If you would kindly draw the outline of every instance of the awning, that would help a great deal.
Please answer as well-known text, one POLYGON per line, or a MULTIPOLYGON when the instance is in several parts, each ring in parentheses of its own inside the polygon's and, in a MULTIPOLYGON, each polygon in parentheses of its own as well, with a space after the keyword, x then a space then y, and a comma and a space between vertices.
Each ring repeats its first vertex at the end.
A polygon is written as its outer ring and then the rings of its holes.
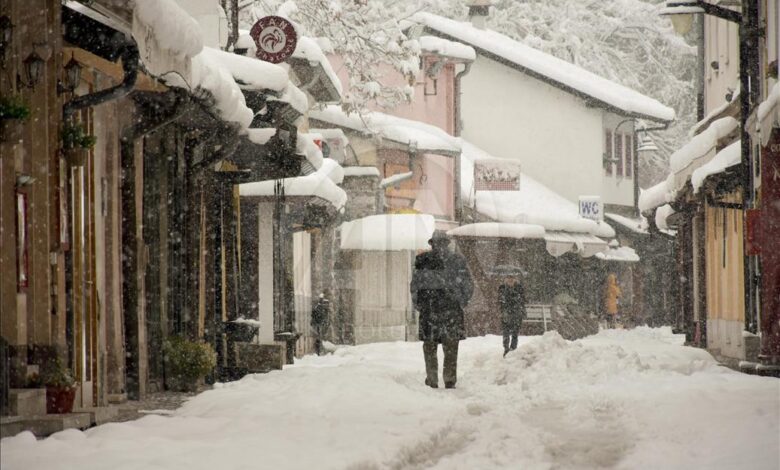
POLYGON ((607 242, 595 236, 588 234, 563 232, 547 231, 544 237, 546 244, 546 248, 548 253, 555 257, 571 252, 576 253, 585 258, 591 257, 607 249, 607 242))

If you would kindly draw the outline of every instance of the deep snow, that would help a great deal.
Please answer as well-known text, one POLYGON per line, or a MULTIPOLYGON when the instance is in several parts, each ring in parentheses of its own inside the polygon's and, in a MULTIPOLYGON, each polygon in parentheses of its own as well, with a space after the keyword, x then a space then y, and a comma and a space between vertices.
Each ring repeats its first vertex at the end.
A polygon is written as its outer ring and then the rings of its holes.
POLYGON ((500 337, 472 338, 461 343, 458 390, 430 389, 424 386, 421 343, 386 343, 340 348, 331 356, 305 358, 283 371, 251 376, 198 395, 170 416, 147 416, 134 422, 104 425, 85 432, 66 431, 37 442, 29 432, 1 441, 3 470, 63 468, 96 469, 177 469, 338 468, 342 469, 417 468, 640 468, 777 469, 780 464, 780 380, 740 374, 719 366, 705 351, 681 346, 681 339, 666 329, 639 328, 631 331, 612 330, 572 343, 551 332, 543 337, 521 338, 521 346, 503 360, 500 337))

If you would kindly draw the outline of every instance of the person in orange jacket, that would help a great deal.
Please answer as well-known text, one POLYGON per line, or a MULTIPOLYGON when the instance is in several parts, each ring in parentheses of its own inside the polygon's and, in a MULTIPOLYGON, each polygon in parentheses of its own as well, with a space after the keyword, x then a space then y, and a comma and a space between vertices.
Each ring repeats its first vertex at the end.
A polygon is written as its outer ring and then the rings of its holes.
POLYGON ((604 294, 604 302, 605 318, 609 327, 614 328, 619 310, 618 312, 619 299, 622 293, 620 288, 618 285, 616 276, 614 273, 610 273, 607 278, 604 294))

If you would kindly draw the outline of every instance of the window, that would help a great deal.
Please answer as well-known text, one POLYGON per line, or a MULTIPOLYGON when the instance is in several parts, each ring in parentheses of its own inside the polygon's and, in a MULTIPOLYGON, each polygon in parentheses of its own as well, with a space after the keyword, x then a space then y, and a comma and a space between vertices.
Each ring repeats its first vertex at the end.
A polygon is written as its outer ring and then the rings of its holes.
POLYGON ((614 156, 616 160, 616 173, 618 177, 623 176, 623 134, 615 134, 615 149, 614 156))
POLYGON ((610 176, 613 174, 612 167, 612 157, 613 137, 611 131, 607 130, 605 133, 605 143, 603 161, 604 172, 605 176, 610 176))
POLYGON ((626 134, 625 171, 625 176, 629 178, 633 177, 634 148, 632 136, 626 134))

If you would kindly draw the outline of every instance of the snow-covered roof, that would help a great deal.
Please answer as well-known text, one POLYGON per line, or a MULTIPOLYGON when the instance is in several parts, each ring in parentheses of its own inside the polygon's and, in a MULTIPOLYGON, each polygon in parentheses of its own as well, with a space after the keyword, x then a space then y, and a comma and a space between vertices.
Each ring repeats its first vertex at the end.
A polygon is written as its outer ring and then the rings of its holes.
POLYGON ((339 185, 343 182, 344 176, 344 170, 342 166, 337 162, 331 158, 324 158, 322 164, 321 170, 336 184, 339 185))
POLYGON ((674 110, 647 96, 597 75, 573 64, 540 51, 494 31, 476 28, 470 22, 461 22, 424 12, 417 12, 410 18, 411 22, 420 24, 446 38, 463 42, 475 48, 478 53, 512 65, 531 75, 549 82, 569 92, 596 100, 611 108, 619 110, 628 115, 659 121, 668 122, 676 119, 674 110))
POLYGON ((245 130, 246 133, 250 141, 258 145, 264 145, 268 143, 268 141, 276 135, 277 129, 275 128, 250 128, 245 130))
POLYGON ((311 64, 316 64, 320 66, 331 83, 339 96, 343 96, 343 89, 342 84, 329 61, 323 52, 321 47, 315 39, 304 36, 298 38, 295 50, 292 55, 293 58, 301 59, 305 59, 311 64))
POLYGON ((267 101, 278 101, 290 104, 298 113, 305 114, 309 108, 309 101, 304 92, 303 92, 290 81, 289 80, 287 86, 279 97, 269 96, 267 101))
POLYGON ((475 191, 473 182, 474 162, 481 159, 495 159, 495 157, 461 138, 462 149, 461 168, 461 191, 464 204, 472 207, 481 214, 497 222, 526 224, 543 226, 546 230, 585 233, 597 236, 611 238, 615 236, 614 229, 606 222, 599 223, 579 216, 579 206, 545 186, 526 174, 522 172, 519 191, 475 191))
POLYGON ((159 46, 163 48, 185 56, 194 57, 203 50, 203 44, 201 28, 197 21, 193 18, 173 0, 135 0, 135 6, 133 10, 135 17, 152 31, 159 46))
POLYGON ((677 212, 668 204, 660 206, 656 211, 655 216, 655 222, 658 229, 666 231, 671 230, 667 222, 668 218, 677 212))
POLYGON ((618 247, 608 247, 606 251, 597 253, 595 256, 600 259, 607 261, 634 262, 640 261, 640 258, 634 249, 629 247, 622 246, 618 247))
POLYGON ((381 176, 379 171, 377 167, 371 166, 348 166, 344 168, 344 173, 346 177, 357 176, 371 176, 379 178, 381 176))
POLYGON ((460 146, 458 140, 441 129, 435 126, 421 122, 397 117, 379 112, 367 112, 362 116, 356 113, 347 114, 338 105, 330 105, 320 110, 312 110, 309 114, 310 118, 363 133, 377 135, 385 139, 404 145, 415 145, 419 151, 456 153, 460 152, 460 146))
POLYGON ((725 117, 727 113, 733 117, 738 116, 740 99, 740 87, 738 83, 735 87, 731 101, 724 100, 721 104, 712 110, 701 120, 692 126, 689 132, 689 137, 693 137, 709 126, 714 121, 719 118, 725 117))
POLYGON ((613 213, 605 213, 605 217, 637 234, 648 234, 648 225, 647 220, 643 215, 638 218, 632 218, 613 213))
POLYGON ((675 193, 668 190, 668 178, 647 189, 641 189, 638 201, 638 206, 641 212, 644 212, 653 209, 673 200, 675 193))
POLYGON ((435 229, 435 219, 432 215, 420 214, 383 214, 370 216, 341 224, 341 250, 390 251, 410 250, 414 251, 426 249, 435 229))
POLYGON ((474 61, 476 58, 476 53, 473 48, 460 42, 452 41, 438 37, 429 35, 425 35, 418 38, 421 51, 432 53, 446 57, 466 61, 474 61))
POLYGON ((311 164, 314 169, 320 169, 323 164, 323 158, 321 150, 315 142, 319 136, 318 134, 299 133, 297 134, 296 145, 296 152, 301 155, 305 156, 306 160, 311 164))
POLYGON ((240 88, 250 90, 271 90, 277 92, 283 92, 287 87, 289 82, 288 73, 283 67, 267 62, 209 47, 204 47, 202 53, 205 59, 226 69, 233 76, 240 88))
POLYGON ((741 162, 741 140, 738 140, 717 153, 710 161, 693 171, 691 178, 691 182, 694 192, 697 193, 707 177, 724 172, 729 167, 737 165, 741 162))
POLYGON ((576 253, 584 257, 591 257, 607 249, 607 242, 593 235, 585 233, 574 233, 562 231, 548 231, 541 225, 518 223, 484 222, 464 225, 448 231, 448 235, 456 237, 501 238, 522 239, 537 239, 544 240, 546 249, 550 255, 557 257, 567 253, 576 253))

